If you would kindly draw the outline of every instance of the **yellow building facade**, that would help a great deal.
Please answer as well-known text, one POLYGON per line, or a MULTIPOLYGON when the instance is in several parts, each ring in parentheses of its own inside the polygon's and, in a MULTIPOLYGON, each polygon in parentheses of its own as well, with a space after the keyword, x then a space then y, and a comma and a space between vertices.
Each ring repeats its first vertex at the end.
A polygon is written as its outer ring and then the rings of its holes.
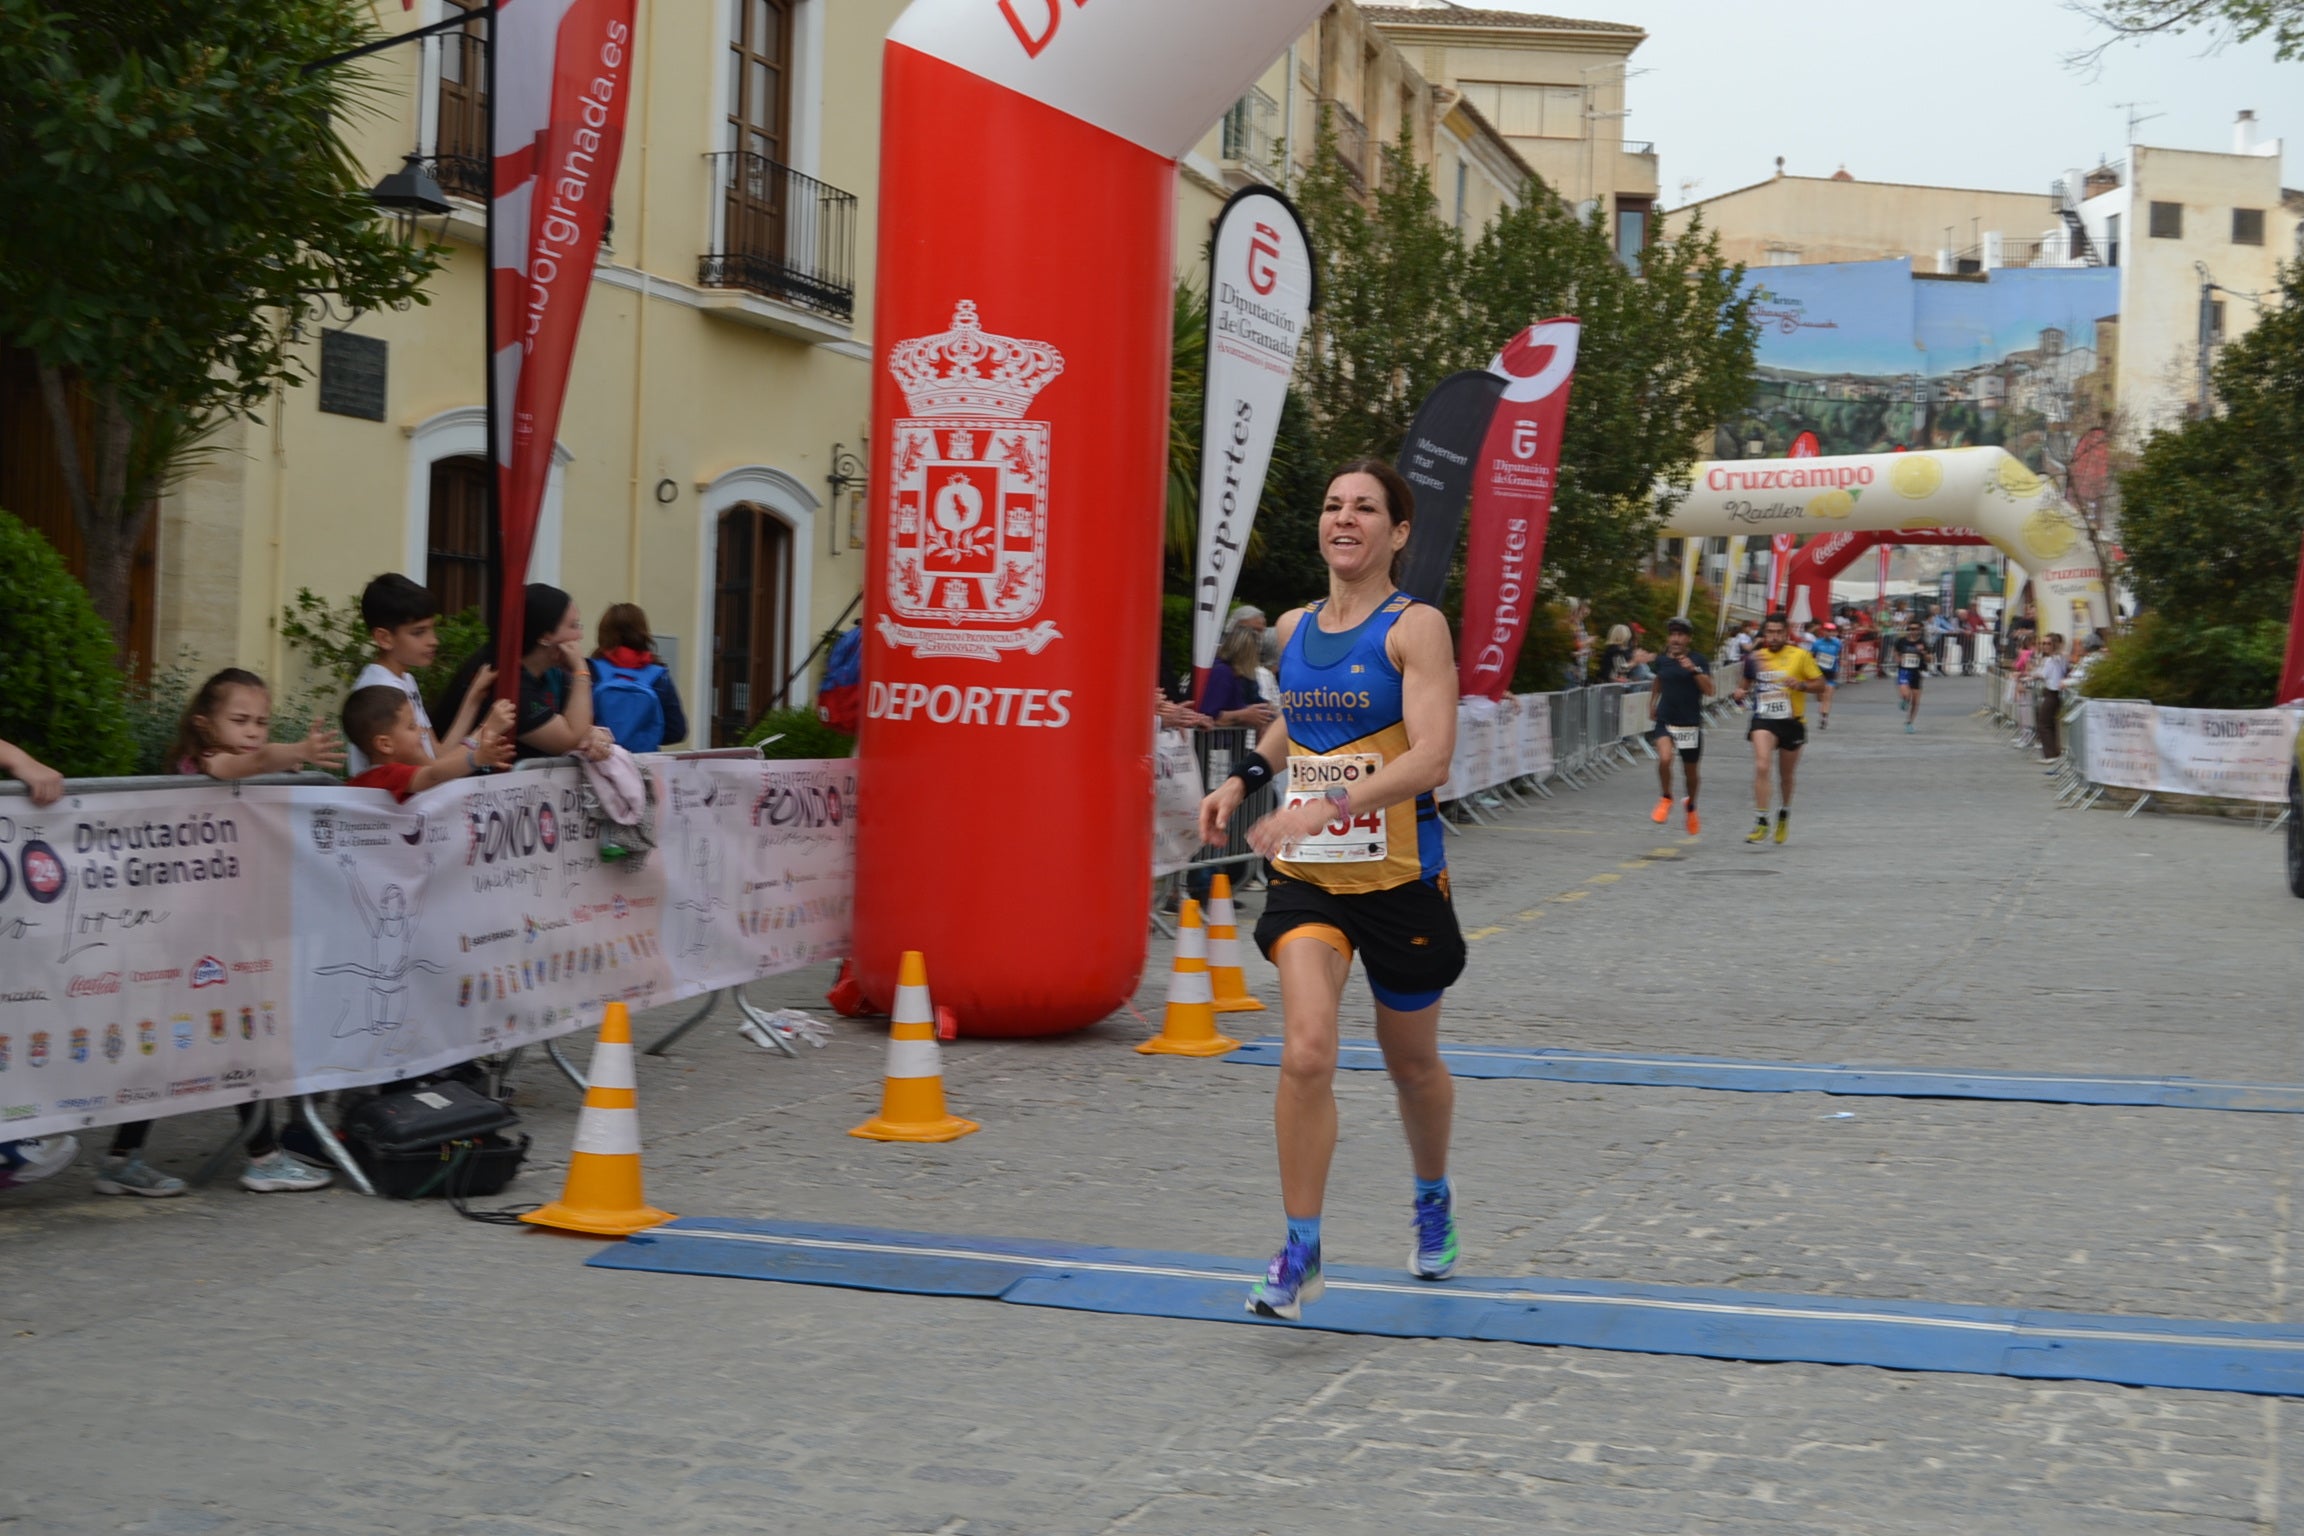
MULTIPOLYGON (((612 601, 645 607, 694 721, 689 744, 731 739, 782 695, 785 680, 860 592, 881 42, 905 0, 641 0, 625 148, 570 382, 530 577, 568 588, 589 623, 612 601)), ((425 306, 327 320, 302 345, 319 381, 284 393, 257 423, 242 424, 162 507, 154 601, 158 658, 189 652, 202 667, 235 662, 296 680, 274 620, 298 589, 348 598, 379 572, 400 571, 433 587, 452 612, 482 600, 488 539, 484 450, 482 179, 479 46, 457 34, 380 54, 368 67, 379 109, 348 130, 363 167, 378 179, 415 154, 449 192, 455 212, 419 222, 417 236, 448 247, 425 306)), ((378 5, 379 25, 401 31, 448 18, 456 0, 421 0, 412 8, 378 5)))

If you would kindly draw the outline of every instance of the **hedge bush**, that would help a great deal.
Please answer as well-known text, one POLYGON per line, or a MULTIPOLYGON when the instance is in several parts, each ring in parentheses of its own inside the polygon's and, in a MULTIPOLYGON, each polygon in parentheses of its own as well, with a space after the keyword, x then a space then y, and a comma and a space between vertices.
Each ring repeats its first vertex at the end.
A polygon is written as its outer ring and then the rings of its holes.
POLYGON ((133 770, 136 754, 125 706, 125 690, 112 635, 52 545, 13 516, 0 511, 0 571, 9 572, 6 602, 0 602, 0 735, 69 777, 124 774, 133 770))
POLYGON ((777 759, 820 759, 848 757, 854 752, 855 738, 820 721, 813 708, 795 708, 770 711, 758 719, 746 734, 742 745, 760 747, 764 756, 777 759))
POLYGON ((2163 706, 2226 709, 2263 709, 2274 704, 2289 627, 2278 619, 2226 625, 2186 625, 2150 610, 2137 618, 2086 671, 2081 692, 2092 698, 2146 699, 2163 706))

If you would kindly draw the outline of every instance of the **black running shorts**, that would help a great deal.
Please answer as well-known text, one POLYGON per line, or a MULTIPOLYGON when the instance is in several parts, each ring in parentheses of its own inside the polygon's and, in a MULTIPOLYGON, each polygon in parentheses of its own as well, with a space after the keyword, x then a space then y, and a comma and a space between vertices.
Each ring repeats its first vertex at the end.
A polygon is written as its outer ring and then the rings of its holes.
POLYGON ((1804 719, 1794 718, 1783 720, 1753 720, 1747 732, 1748 739, 1758 732, 1766 731, 1775 734, 1778 750, 1788 752, 1800 750, 1805 744, 1806 732, 1804 719))
POLYGON ((1254 936, 1259 949, 1269 960, 1289 934, 1306 929, 1327 931, 1304 936, 1334 943, 1329 934, 1340 935, 1350 950, 1359 953, 1372 984, 1398 995, 1438 992, 1455 983, 1466 966, 1466 947, 1445 887, 1445 871, 1434 884, 1419 879, 1381 891, 1341 894, 1274 872, 1254 936))

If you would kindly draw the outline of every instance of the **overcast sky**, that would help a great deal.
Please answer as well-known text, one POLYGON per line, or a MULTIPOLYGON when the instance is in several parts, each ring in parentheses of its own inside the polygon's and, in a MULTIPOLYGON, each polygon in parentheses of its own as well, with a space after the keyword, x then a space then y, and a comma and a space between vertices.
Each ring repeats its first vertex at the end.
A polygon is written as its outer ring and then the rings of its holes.
POLYGON ((2204 34, 2118 43, 2093 74, 2066 67, 2065 57, 2101 39, 2100 30, 2059 0, 1935 0, 1920 6, 1858 0, 1478 0, 1486 6, 1638 24, 1650 35, 1633 56, 1626 139, 1656 141, 1667 207, 1764 180, 1782 154, 1789 174, 1829 175, 1842 164, 1861 179, 2044 192, 2062 171, 2121 153, 2127 138, 2122 102, 2145 101, 2137 142, 2164 147, 2227 150, 2237 109, 2254 108, 2266 134, 2287 139, 2285 185, 2304 182, 2304 63, 2276 64, 2266 41, 2214 50, 2204 34))

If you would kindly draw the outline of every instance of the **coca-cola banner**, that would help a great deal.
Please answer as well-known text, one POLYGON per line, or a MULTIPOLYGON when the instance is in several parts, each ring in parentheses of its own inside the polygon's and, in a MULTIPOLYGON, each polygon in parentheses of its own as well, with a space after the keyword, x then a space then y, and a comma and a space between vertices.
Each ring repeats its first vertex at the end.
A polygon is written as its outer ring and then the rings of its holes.
POLYGON ((1473 482, 1459 666, 1460 693, 1495 699, 1507 692, 1521 649, 1540 576, 1580 329, 1574 318, 1554 318, 1533 325, 1500 351, 1489 370, 1505 380, 1502 395, 1483 442, 1473 482))
POLYGON ((1401 587, 1429 604, 1441 602, 1483 443, 1506 380, 1488 370, 1468 370, 1446 377, 1423 402, 1407 434, 1396 467, 1411 487, 1417 501, 1401 587))
POLYGON ((655 760, 658 847, 646 859, 604 859, 600 824, 584 811, 578 771, 568 766, 453 781, 399 805, 378 789, 213 784, 69 796, 48 808, 0 798, 0 1139, 37 1135, 397 1079, 596 1025, 608 1000, 645 1008, 813 964, 848 952, 856 798, 853 763, 700 759, 655 760))
POLYGON ((1272 189, 1253 186, 1236 194, 1223 208, 1211 244, 1210 301, 1202 439, 1198 555, 1194 589, 1193 663, 1196 683, 1213 663, 1270 463, 1285 397, 1309 314, 1316 304, 1314 268, 1309 244, 1292 204, 1272 189))
POLYGON ((635 0, 497 0, 492 13, 490 107, 493 165, 490 223, 492 404, 503 588, 497 663, 500 693, 509 698, 518 674, 525 583, 572 361, 620 160, 627 103, 635 0))

